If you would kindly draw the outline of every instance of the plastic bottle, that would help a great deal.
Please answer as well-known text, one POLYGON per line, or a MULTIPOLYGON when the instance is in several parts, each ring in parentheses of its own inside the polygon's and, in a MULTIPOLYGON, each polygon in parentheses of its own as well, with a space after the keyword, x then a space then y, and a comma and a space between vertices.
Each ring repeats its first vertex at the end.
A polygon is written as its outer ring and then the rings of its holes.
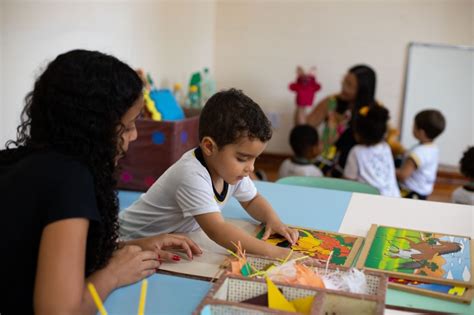
POLYGON ((216 85, 215 81, 212 77, 208 68, 204 68, 203 73, 201 84, 201 106, 204 106, 207 101, 216 91, 216 85))

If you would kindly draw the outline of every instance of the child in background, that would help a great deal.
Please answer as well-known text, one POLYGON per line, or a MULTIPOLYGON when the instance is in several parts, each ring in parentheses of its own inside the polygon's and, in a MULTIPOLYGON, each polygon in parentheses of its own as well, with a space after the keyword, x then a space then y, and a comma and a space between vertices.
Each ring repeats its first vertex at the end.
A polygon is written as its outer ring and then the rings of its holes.
POLYGON ((400 192, 396 180, 394 162, 390 147, 384 140, 387 129, 387 123, 389 119, 389 115, 388 110, 378 104, 371 107, 367 106, 361 108, 353 120, 354 136, 358 144, 351 149, 344 170, 344 177, 350 179, 369 184, 378 189, 383 196, 400 197, 400 192))
POLYGON ((439 151, 437 146, 432 142, 444 131, 446 123, 445 119, 441 112, 437 110, 424 110, 415 115, 413 130, 413 135, 420 143, 411 149, 406 156, 401 167, 397 170, 396 174, 402 189, 402 197, 425 200, 432 192, 437 172, 439 156, 439 151))
POLYGON ((460 161, 460 170, 463 175, 467 177, 470 181, 469 183, 463 186, 459 187, 453 192, 452 197, 452 201, 455 203, 465 204, 470 205, 474 205, 474 146, 470 146, 464 153, 460 161))
POLYGON ((323 176, 322 172, 315 164, 315 159, 322 151, 317 130, 310 125, 298 125, 291 130, 290 137, 290 144, 294 153, 294 156, 285 160, 281 165, 279 171, 279 178, 290 176, 314 176, 319 177, 323 176))
POLYGON ((285 226, 266 199, 258 193, 254 184, 249 178, 254 169, 254 162, 263 151, 272 135, 271 125, 260 107, 251 99, 238 90, 231 89, 217 93, 210 98, 201 112, 199 126, 199 136, 200 146, 187 152, 158 179, 140 199, 120 214, 120 234, 126 238, 131 238, 162 233, 187 233, 201 229, 216 243, 228 249, 235 250, 234 243, 241 242, 243 249, 250 253, 280 258, 289 255, 289 250, 267 243, 224 221, 221 211, 231 196, 235 197, 251 217, 265 224, 264 239, 277 232, 293 244, 298 240, 298 232, 285 226))

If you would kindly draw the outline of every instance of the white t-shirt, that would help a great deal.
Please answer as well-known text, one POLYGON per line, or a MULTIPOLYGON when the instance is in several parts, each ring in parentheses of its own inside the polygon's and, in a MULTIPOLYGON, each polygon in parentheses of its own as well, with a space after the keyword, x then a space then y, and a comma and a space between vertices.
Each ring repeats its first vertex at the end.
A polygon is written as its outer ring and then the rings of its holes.
POLYGON ((470 205, 474 205, 474 191, 467 190, 467 189, 461 186, 456 189, 452 194, 452 200, 454 203, 470 205))
POLYGON ((324 175, 321 171, 316 165, 312 164, 305 164, 296 162, 289 158, 284 160, 281 165, 279 169, 279 178, 291 176, 310 176, 321 177, 324 175))
POLYGON ((150 236, 158 234, 176 232, 186 233, 198 230, 199 226, 193 216, 214 212, 220 212, 231 195, 241 202, 249 201, 255 197, 257 193, 256 187, 250 178, 245 177, 235 185, 226 184, 220 196, 215 194, 210 174, 196 156, 193 149, 187 152, 160 177, 149 189, 146 193, 142 194, 138 200, 125 210, 119 213, 120 235, 124 240, 150 236), (225 188, 227 185, 227 193, 225 188))
POLYGON ((419 144, 409 151, 407 157, 412 158, 418 168, 401 184, 402 186, 421 195, 429 195, 432 193, 434 184, 436 179, 439 156, 439 151, 437 146, 432 143, 428 144, 419 144))
POLYGON ((378 189, 381 194, 385 196, 400 197, 400 193, 396 179, 394 161, 390 148, 386 142, 381 142, 373 146, 357 145, 352 148, 347 159, 344 171, 344 177, 362 182, 367 183, 378 189))

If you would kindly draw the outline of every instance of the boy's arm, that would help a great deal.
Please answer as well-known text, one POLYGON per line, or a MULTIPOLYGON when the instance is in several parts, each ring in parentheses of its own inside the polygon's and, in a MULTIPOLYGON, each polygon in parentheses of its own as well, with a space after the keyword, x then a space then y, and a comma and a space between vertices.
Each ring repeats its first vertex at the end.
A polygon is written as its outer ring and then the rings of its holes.
POLYGON ((409 159, 408 157, 400 168, 396 170, 396 176, 399 181, 403 181, 410 177, 413 172, 417 169, 417 166, 414 160, 410 157, 409 159))
POLYGON ((262 255, 277 258, 284 258, 291 252, 287 249, 272 245, 256 238, 248 234, 239 228, 229 223, 225 222, 222 216, 219 212, 214 212, 193 216, 205 233, 214 241, 220 245, 230 250, 235 251, 235 247, 234 244, 238 244, 239 240, 242 246, 248 253, 262 255))
POLYGON ((264 240, 268 239, 271 235, 275 233, 279 234, 284 237, 292 244, 296 243, 298 239, 298 231, 290 228, 282 223, 280 219, 268 201, 264 197, 257 193, 255 197, 249 201, 244 202, 240 202, 242 206, 249 214, 251 216, 258 221, 265 223, 265 232, 262 238, 264 240))

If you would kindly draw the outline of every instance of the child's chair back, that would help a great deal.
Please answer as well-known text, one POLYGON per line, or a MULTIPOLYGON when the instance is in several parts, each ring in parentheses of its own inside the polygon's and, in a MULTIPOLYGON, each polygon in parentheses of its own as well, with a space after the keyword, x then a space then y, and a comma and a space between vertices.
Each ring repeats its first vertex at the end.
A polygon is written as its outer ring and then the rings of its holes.
POLYGON ((282 178, 276 181, 276 183, 292 185, 301 186, 312 187, 335 190, 353 192, 365 193, 369 194, 380 195, 380 192, 374 187, 368 184, 357 182, 355 181, 336 178, 322 177, 296 176, 291 176, 282 178))

